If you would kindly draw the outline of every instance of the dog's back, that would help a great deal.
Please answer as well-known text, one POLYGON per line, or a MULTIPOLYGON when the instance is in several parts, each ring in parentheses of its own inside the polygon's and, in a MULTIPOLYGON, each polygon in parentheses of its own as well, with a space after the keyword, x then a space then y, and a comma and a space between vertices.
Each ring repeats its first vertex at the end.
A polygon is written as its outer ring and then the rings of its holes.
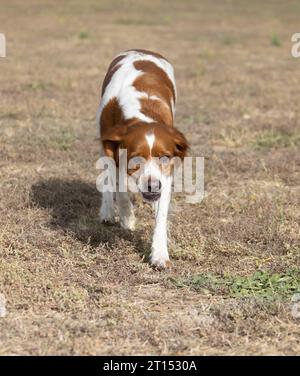
POLYGON ((102 96, 98 112, 98 125, 100 125, 100 134, 106 129, 122 122, 128 125, 138 120, 147 123, 162 123, 168 126, 172 127, 174 118, 176 95, 176 90, 173 69, 172 65, 162 56, 156 53, 144 50, 129 50, 117 56, 110 65, 104 80, 102 88, 102 96))

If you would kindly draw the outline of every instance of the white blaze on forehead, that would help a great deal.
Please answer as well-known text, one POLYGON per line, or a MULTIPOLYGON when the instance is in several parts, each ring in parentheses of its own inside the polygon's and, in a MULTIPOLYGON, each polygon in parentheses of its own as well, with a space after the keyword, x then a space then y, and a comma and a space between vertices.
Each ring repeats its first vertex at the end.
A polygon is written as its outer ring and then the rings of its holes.
MULTIPOLYGON (((128 51, 117 56, 124 56, 124 58, 118 63, 119 67, 113 75, 103 94, 97 113, 97 127, 99 130, 99 123, 103 109, 111 99, 116 98, 121 108, 125 119, 129 119, 136 118, 144 122, 149 123, 155 122, 151 117, 144 115, 141 111, 141 104, 140 99, 147 98, 154 100, 162 100, 158 97, 154 96, 149 97, 149 93, 138 91, 133 85, 134 81, 140 76, 144 74, 144 72, 136 69, 133 62, 142 60, 153 62, 167 74, 173 85, 176 94, 176 89, 173 68, 171 64, 164 59, 149 54, 136 51, 128 51)), ((172 111, 174 117, 175 107, 174 100, 172 103, 172 111)))
POLYGON ((150 152, 151 153, 155 140, 155 136, 153 132, 148 132, 150 133, 147 133, 145 137, 146 137, 147 142, 149 146, 150 152))

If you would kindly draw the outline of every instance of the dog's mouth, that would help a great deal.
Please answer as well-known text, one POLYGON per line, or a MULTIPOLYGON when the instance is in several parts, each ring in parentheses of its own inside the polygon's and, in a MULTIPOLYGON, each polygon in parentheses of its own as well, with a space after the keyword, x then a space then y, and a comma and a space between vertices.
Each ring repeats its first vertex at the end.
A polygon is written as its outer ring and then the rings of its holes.
POLYGON ((156 201, 160 198, 161 194, 160 192, 142 192, 142 196, 144 200, 144 201, 152 203, 156 201))

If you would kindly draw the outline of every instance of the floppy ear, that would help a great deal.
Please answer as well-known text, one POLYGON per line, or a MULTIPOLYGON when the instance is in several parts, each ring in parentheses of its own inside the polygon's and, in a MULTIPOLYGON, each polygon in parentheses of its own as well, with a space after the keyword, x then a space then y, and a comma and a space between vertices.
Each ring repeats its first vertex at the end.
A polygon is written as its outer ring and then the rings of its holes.
POLYGON ((103 144, 104 151, 107 156, 112 157, 116 159, 117 157, 116 153, 120 143, 124 137, 127 131, 127 126, 122 124, 121 125, 117 125, 101 130, 101 140, 103 144))
POLYGON ((185 157, 189 148, 189 145, 184 135, 180 131, 175 128, 172 128, 173 135, 175 144, 175 155, 181 158, 182 159, 185 157))
POLYGON ((101 141, 121 141, 122 137, 123 138, 127 131, 127 126, 122 124, 118 124, 108 128, 101 129, 101 141))

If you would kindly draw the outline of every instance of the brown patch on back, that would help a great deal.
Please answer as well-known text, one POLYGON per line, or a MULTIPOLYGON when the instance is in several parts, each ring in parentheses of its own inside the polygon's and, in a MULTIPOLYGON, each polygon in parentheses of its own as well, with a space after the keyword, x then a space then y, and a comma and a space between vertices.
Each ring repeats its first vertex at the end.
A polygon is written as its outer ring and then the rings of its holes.
POLYGON ((141 112, 157 121, 160 121, 169 126, 173 126, 172 100, 175 104, 175 90, 173 84, 166 73, 154 63, 149 61, 140 60, 133 63, 136 69, 144 72, 144 74, 140 76, 134 81, 133 85, 139 92, 145 92, 150 96, 156 96, 161 99, 163 103, 158 104, 159 100, 145 99, 141 100, 142 107, 141 112))
POLYGON ((154 99, 146 98, 141 98, 140 100, 141 106, 141 108, 140 112, 156 121, 157 122, 162 122, 169 127, 173 127, 173 119, 172 110, 171 110, 169 105, 163 101, 154 99))
POLYGON ((165 99, 170 101, 171 97, 174 101, 176 100, 175 89, 173 84, 164 70, 163 70, 154 63, 150 61, 144 60, 134 61, 134 65, 136 69, 145 72, 145 74, 139 77, 135 80, 134 85, 136 87, 136 83, 146 86, 148 83, 148 87, 154 91, 150 94, 148 89, 147 92, 151 95, 157 95, 161 94, 165 99))

